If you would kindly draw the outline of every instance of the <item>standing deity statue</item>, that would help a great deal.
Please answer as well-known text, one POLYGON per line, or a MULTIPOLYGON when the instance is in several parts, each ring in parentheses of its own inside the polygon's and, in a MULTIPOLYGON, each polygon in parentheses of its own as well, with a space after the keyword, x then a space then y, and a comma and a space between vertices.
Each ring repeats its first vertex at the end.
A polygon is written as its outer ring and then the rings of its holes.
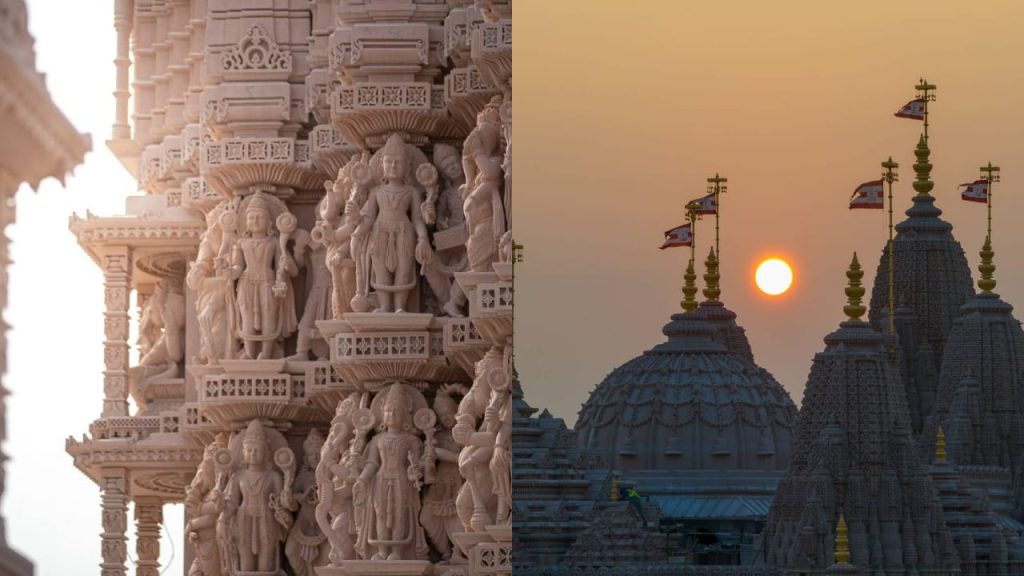
POLYGON ((374 399, 375 411, 382 411, 382 430, 370 440, 365 452, 365 464, 353 486, 353 496, 357 516, 363 515, 356 547, 365 559, 375 547, 371 560, 422 560, 427 558, 428 549, 422 528, 419 524, 420 497, 423 475, 421 463, 423 444, 419 437, 412 432, 412 401, 406 385, 394 383, 374 399))
POLYGON ((499 406, 492 392, 491 380, 497 377, 504 370, 502 354, 498 348, 491 348, 476 365, 473 385, 460 403, 455 426, 452 431, 454 439, 464 447, 459 456, 459 471, 466 480, 460 491, 457 503, 460 518, 466 531, 480 532, 493 523, 497 512, 498 503, 495 494, 494 478, 489 467, 495 452, 495 444, 501 424, 498 417, 499 406))
MULTIPOLYGON (((361 222, 353 234, 354 239, 370 238, 365 250, 370 257, 373 288, 377 291, 379 300, 378 312, 403 312, 410 294, 417 286, 416 262, 426 266, 432 254, 426 228, 420 212, 422 198, 419 190, 405 181, 410 168, 409 153, 400 135, 391 135, 381 152, 382 183, 371 190, 365 205, 361 222)), ((358 309, 364 305, 353 300, 353 308, 358 309)), ((366 181, 367 175, 356 180, 366 181)))
POLYGON ((233 244, 233 231, 236 227, 237 200, 223 202, 207 214, 207 229, 202 238, 196 260, 191 267, 186 278, 186 284, 196 292, 196 310, 199 327, 200 347, 195 363, 210 364, 224 358, 233 357, 236 348, 235 333, 236 310, 228 256, 233 244))
POLYGON ((299 508, 286 542, 285 553, 295 576, 314 576, 314 567, 327 565, 330 546, 324 533, 319 527, 315 515, 318 499, 318 488, 315 473, 320 460, 321 451, 325 441, 314 428, 309 434, 303 444, 304 458, 302 467, 296 476, 293 491, 294 499, 299 508))
POLYGON ((456 501, 463 480, 459 472, 458 462, 461 448, 452 436, 452 429, 456 423, 457 403, 451 396, 456 390, 463 394, 467 392, 463 387, 455 385, 443 385, 436 395, 432 405, 441 429, 437 434, 427 440, 424 455, 425 481, 428 485, 423 498, 420 520, 430 540, 445 561, 455 564, 466 563, 458 546, 452 546, 451 534, 463 531, 463 526, 457 512, 456 501))
POLYGON ((289 278, 297 274, 297 266, 285 249, 288 238, 295 228, 295 216, 283 211, 277 225, 282 228, 280 238, 273 235, 270 204, 263 192, 256 192, 249 200, 244 212, 246 236, 235 243, 232 259, 232 276, 237 279, 237 306, 240 319, 240 336, 244 344, 243 357, 247 359, 269 359, 275 356, 278 342, 295 331, 297 325, 294 300, 289 278))
POLYGON ((437 176, 438 171, 430 165, 422 165, 417 171, 417 178, 428 190, 427 198, 420 208, 425 222, 429 225, 436 225, 437 232, 434 237, 437 253, 425 268, 424 274, 444 313, 453 317, 461 317, 466 303, 466 297, 454 279, 455 272, 467 271, 468 265, 465 243, 466 230, 462 198, 459 191, 465 184, 459 151, 451 145, 435 144, 433 160, 443 176, 443 187, 437 176))
POLYGON ((499 259, 499 243, 506 230, 506 217, 501 189, 503 184, 502 155, 498 149, 501 135, 497 107, 491 103, 479 114, 477 126, 466 139, 463 152, 463 162, 467 183, 463 189, 464 209, 468 237, 466 242, 469 270, 476 272, 490 272, 492 263, 499 259))
POLYGON ((220 451, 226 449, 227 443, 222 434, 206 447, 203 458, 191 483, 186 489, 185 505, 189 519, 184 529, 189 542, 195 550, 195 557, 188 571, 188 576, 221 576, 222 561, 217 541, 217 520, 223 509, 223 503, 220 480, 216 473, 215 456, 220 451))
POLYGON ((356 522, 353 514, 352 493, 352 485, 359 471, 352 470, 342 460, 354 439, 355 426, 352 420, 360 394, 353 393, 339 403, 327 438, 321 450, 320 458, 315 472, 319 493, 319 500, 315 513, 317 523, 329 541, 331 550, 329 556, 331 565, 340 565, 342 561, 355 559, 356 522))
POLYGON ((234 472, 228 481, 225 496, 224 510, 221 516, 222 552, 227 558, 228 573, 245 572, 276 573, 279 569, 279 546, 285 539, 292 524, 292 516, 289 510, 296 508, 292 493, 290 470, 294 470, 294 454, 285 446, 276 451, 273 462, 285 469, 284 473, 272 467, 269 461, 271 446, 263 426, 258 420, 251 420, 244 434, 241 449, 244 467, 234 472))

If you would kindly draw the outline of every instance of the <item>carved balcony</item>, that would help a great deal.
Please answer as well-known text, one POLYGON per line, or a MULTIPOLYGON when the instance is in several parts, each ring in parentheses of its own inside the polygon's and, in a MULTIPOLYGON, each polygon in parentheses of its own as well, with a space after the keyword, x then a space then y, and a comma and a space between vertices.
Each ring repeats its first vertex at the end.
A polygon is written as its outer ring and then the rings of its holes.
POLYGON ((256 418, 280 421, 320 422, 328 420, 324 411, 310 403, 306 394, 306 378, 302 375, 294 375, 284 372, 285 360, 222 360, 223 373, 206 375, 201 378, 199 386, 199 406, 202 414, 212 421, 226 427, 256 418))
POLYGON ((492 344, 480 335, 473 320, 469 318, 450 318, 445 322, 444 331, 444 350, 447 357, 461 367, 471 377, 475 371, 475 365, 485 354, 491 348, 492 344))
POLYGON ((348 85, 343 85, 332 94, 332 118, 334 123, 348 140, 354 143, 365 143, 371 147, 380 147, 388 134, 400 132, 408 135, 407 142, 416 145, 425 144, 428 139, 453 140, 463 140, 468 133, 467 129, 448 115, 444 95, 444 86, 425 82, 359 82, 348 85))
POLYGON ((213 422, 203 414, 198 402, 187 402, 179 409, 178 420, 178 429, 181 434, 197 445, 202 446, 211 443, 217 434, 224 431, 223 427, 213 422))
POLYGON ((448 360, 444 353, 444 323, 429 314, 394 313, 348 313, 343 321, 321 321, 316 324, 331 346, 331 365, 344 381, 358 387, 395 380, 414 382, 452 383, 468 381, 468 377, 459 366, 448 360))
POLYGON ((457 282, 467 296, 469 303, 469 316, 473 321, 479 334, 493 345, 504 346, 509 342, 512 336, 513 314, 513 300, 512 263, 493 263, 494 272, 462 272, 455 275, 457 282))
POLYGON ((334 413, 339 402, 356 389, 337 374, 329 361, 315 361, 304 363, 289 363, 303 369, 303 375, 306 386, 306 393, 311 402, 330 414, 334 413))
POLYGON ((492 23, 484 23, 472 32, 472 59, 487 82, 503 91, 507 90, 510 86, 512 74, 512 21, 511 17, 492 23))
POLYGON ((300 141, 285 137, 270 138, 230 138, 206 143, 202 148, 203 168, 207 185, 225 196, 232 196, 237 190, 259 185, 270 185, 299 190, 317 190, 322 192, 323 176, 314 168, 310 158, 309 141, 300 141))
POLYGON ((310 133, 309 138, 311 160, 318 169, 332 178, 335 178, 338 172, 352 157, 360 152, 359 148, 346 140, 337 128, 328 124, 316 126, 310 133))
POLYGON ((445 78, 445 98, 447 107, 454 117, 466 126, 467 130, 471 130, 476 124, 476 116, 498 92, 496 88, 487 82, 474 64, 469 66, 453 69, 445 78))

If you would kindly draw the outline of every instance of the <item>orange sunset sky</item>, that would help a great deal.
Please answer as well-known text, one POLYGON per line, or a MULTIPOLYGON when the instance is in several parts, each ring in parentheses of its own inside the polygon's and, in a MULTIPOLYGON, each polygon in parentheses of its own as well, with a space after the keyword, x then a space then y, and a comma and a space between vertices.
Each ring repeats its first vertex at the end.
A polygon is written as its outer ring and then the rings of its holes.
MULTIPOLYGON (((890 155, 901 165, 895 200, 897 223, 910 205, 913 154, 922 122, 895 118, 892 113, 915 96, 914 86, 921 75, 938 86, 936 102, 930 107, 933 192, 974 270, 985 231, 985 206, 961 201, 955 185, 978 178, 978 167, 990 160, 1003 168, 993 198, 997 290, 1009 303, 1024 306, 1024 230, 1019 223, 1024 204, 1020 189, 1024 179, 1024 2, 801 2, 534 0, 516 3, 516 175, 514 210, 516 240, 525 245, 525 263, 516 267, 516 357, 527 401, 571 422, 591 389, 615 367, 663 340, 661 328, 678 308, 687 248, 658 251, 663 231, 684 222, 683 204, 705 193, 705 178, 719 172, 730 179, 722 204, 722 298, 748 332, 757 363, 769 370, 800 404, 812 356, 823 348, 822 338, 842 320, 844 272, 855 249, 866 271, 865 284, 870 288, 887 233, 883 211, 848 211, 848 198, 858 183, 879 178, 880 162, 890 155), (781 298, 761 295, 752 284, 755 265, 766 256, 782 256, 794 265, 795 286, 781 298)), ((713 217, 698 226, 698 260, 702 263, 714 233, 713 217)))

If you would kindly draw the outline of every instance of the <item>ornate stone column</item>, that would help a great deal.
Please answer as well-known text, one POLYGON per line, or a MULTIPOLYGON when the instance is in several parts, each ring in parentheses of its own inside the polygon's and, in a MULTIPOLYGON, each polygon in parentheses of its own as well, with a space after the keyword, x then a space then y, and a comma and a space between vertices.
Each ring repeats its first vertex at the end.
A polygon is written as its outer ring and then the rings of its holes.
POLYGON ((116 102, 115 121, 112 128, 112 135, 114 140, 126 140, 131 138, 131 129, 128 123, 128 106, 130 94, 129 86, 130 50, 130 44, 132 17, 132 0, 116 0, 115 7, 114 25, 117 33, 117 55, 115 59, 116 73, 116 86, 114 94, 116 102))
POLYGON ((128 498, 126 492, 126 480, 123 470, 118 473, 109 472, 101 481, 102 501, 102 522, 101 545, 102 560, 101 567, 101 576, 126 576, 127 572, 125 565, 127 554, 127 508, 128 498))
POLYGON ((162 501, 156 497, 136 497, 135 502, 136 540, 136 549, 137 561, 136 576, 159 576, 159 544, 162 521, 162 501))
POLYGON ((104 329, 105 334, 104 349, 104 405, 102 414, 103 418, 128 416, 128 406, 127 402, 128 390, 127 380, 129 353, 128 334, 128 322, 129 296, 131 277, 131 255, 128 247, 113 247, 103 255, 105 296, 104 329))

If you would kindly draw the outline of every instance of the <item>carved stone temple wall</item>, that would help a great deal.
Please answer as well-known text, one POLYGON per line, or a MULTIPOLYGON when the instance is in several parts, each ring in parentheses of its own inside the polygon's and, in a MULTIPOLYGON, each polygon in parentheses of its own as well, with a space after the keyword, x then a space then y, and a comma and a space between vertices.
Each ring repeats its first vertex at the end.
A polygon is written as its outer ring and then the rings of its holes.
POLYGON ((163 505, 184 502, 189 576, 491 575, 512 573, 511 498, 513 247, 511 228, 511 1, 488 0, 116 0, 114 19, 118 37, 115 125, 108 146, 140 183, 119 217, 73 217, 69 228, 105 275, 104 362, 102 403, 88 433, 66 443, 76 466, 99 485, 101 575, 126 575, 128 503, 135 505, 137 575, 156 576, 163 505))
MULTIPOLYGON (((27 9, 23 0, 0 0, 0 133, 0 312, 7 307, 9 244, 5 231, 15 220, 15 194, 23 183, 37 189, 41 181, 51 177, 64 181, 65 175, 81 162, 91 147, 90 137, 79 134, 54 104, 48 93, 43 76, 36 71, 34 42, 29 33, 27 9)), ((28 576, 33 573, 32 563, 8 546, 4 520, 0 517, 0 575, 28 576)), ((7 325, 0 319, 0 378, 6 370, 7 325)), ((7 438, 4 399, 8 391, 0 384, 0 442, 7 438)), ((0 494, 5 486, 3 465, 7 458, 0 452, 0 494)))

